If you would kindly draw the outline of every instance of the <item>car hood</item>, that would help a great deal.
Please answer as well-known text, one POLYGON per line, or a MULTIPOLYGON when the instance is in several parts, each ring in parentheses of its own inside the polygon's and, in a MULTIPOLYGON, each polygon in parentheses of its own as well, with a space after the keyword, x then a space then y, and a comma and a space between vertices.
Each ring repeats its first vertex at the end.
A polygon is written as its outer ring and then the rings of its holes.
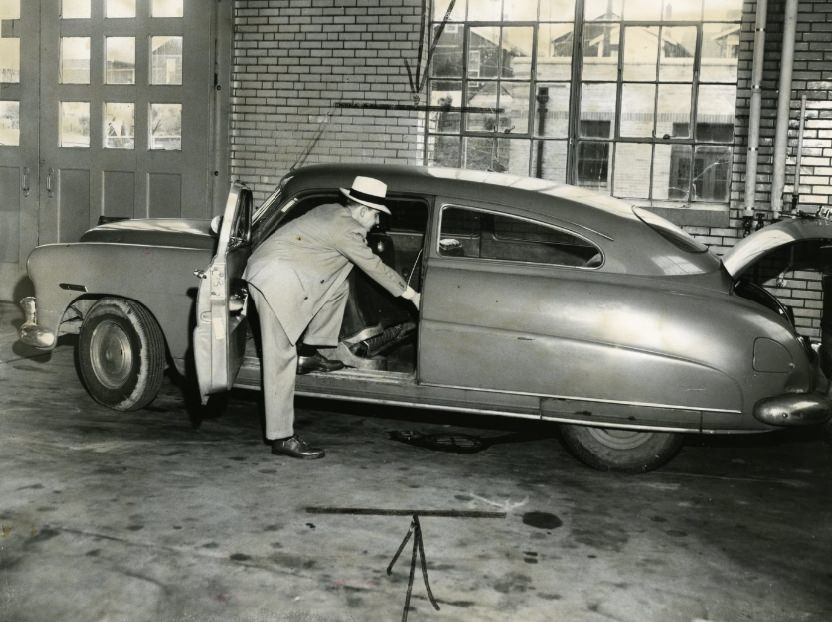
POLYGON ((818 240, 832 242, 832 220, 824 217, 801 215, 769 225, 753 233, 740 241, 729 251, 723 257, 723 264, 730 275, 735 278, 761 257, 777 249, 795 242, 818 240))
POLYGON ((80 242, 96 242, 126 244, 133 244, 203 249, 213 249, 216 244, 216 238, 210 231, 210 220, 161 218, 159 219, 129 219, 102 224, 86 232, 81 238, 80 242))

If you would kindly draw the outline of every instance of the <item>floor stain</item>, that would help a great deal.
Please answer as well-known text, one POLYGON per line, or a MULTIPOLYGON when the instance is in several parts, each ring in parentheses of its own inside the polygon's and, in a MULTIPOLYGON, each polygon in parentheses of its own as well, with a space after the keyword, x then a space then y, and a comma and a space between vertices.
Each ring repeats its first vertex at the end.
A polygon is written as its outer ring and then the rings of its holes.
POLYGON ((562 526, 563 522, 560 518, 553 514, 546 512, 531 511, 524 514, 522 518, 523 523, 530 526, 541 529, 554 529, 562 526))
POLYGON ((524 593, 531 588, 532 579, 525 575, 517 573, 508 573, 502 577, 495 583, 494 588, 497 591, 504 594, 515 593, 524 593))

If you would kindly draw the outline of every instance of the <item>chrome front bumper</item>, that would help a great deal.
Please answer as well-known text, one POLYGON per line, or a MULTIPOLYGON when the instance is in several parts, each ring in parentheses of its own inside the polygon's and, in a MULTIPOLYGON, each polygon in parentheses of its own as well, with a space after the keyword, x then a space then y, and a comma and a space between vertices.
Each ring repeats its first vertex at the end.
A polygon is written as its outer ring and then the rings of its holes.
POLYGON ((56 336, 54 332, 37 324, 37 302, 35 297, 28 297, 20 300, 20 305, 23 310, 25 319, 23 323, 18 330, 18 335, 21 342, 28 345, 38 348, 52 348, 56 342, 56 336))

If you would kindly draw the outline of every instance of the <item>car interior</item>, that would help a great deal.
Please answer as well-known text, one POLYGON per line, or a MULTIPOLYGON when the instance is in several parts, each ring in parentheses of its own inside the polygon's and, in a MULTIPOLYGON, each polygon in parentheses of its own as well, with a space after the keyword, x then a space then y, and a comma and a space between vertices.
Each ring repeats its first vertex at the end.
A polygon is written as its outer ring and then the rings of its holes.
MULTIPOLYGON (((416 373, 416 340, 418 325, 418 313, 410 301, 394 297, 356 267, 349 276, 349 294, 337 348, 320 350, 325 356, 342 360, 347 367, 368 370, 416 373)), ((367 244, 386 264, 396 270, 417 291, 421 290, 423 250, 428 220, 428 203, 426 198, 389 194, 386 203, 393 215, 381 214, 380 224, 367 234, 367 244)), ((322 204, 342 201, 338 192, 316 192, 298 196, 280 226, 322 204)), ((255 346, 259 352, 258 322, 254 306, 249 305, 249 329, 251 333, 248 348, 250 355, 255 346)), ((263 234, 254 238, 265 239, 263 234)))

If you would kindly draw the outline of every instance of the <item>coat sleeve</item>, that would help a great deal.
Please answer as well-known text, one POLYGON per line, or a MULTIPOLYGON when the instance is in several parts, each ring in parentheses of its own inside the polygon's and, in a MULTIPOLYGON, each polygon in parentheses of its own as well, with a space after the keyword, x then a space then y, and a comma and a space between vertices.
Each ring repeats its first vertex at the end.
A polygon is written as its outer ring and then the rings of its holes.
POLYGON ((350 228, 344 231, 338 240, 338 251, 349 260, 394 296, 401 296, 407 288, 407 284, 402 276, 393 269, 385 264, 378 256, 373 253, 359 229, 350 228))

